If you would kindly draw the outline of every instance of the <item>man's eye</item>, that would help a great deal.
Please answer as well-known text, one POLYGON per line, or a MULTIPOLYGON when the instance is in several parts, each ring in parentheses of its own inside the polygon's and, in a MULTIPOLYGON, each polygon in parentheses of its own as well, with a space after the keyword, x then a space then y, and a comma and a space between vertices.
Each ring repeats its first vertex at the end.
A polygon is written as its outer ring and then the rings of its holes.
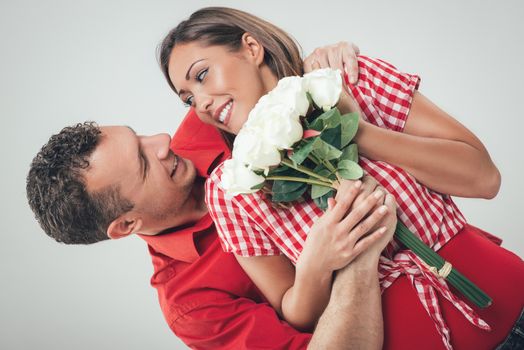
POLYGON ((198 82, 202 82, 206 75, 208 71, 207 67, 206 69, 205 69, 201 71, 196 75, 196 79, 198 82))

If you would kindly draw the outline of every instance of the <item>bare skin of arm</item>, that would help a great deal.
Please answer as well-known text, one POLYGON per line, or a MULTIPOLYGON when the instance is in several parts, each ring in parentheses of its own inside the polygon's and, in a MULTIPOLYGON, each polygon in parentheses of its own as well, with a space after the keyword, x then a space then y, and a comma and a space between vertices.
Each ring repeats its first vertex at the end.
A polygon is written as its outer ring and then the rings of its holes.
MULTIPOLYGON (((500 187, 501 178, 499 172, 482 143, 472 132, 417 91, 416 90, 403 132, 398 132, 378 127, 361 119, 359 123, 359 130, 355 138, 360 154, 372 159, 384 161, 403 168, 415 177, 422 184, 438 192, 462 197, 489 198, 495 197, 500 187)), ((345 89, 340 104, 342 111, 360 111, 358 105, 345 89)))
MULTIPOLYGON (((381 223, 387 227, 386 233, 372 244, 353 261, 343 268, 337 271, 329 302, 317 325, 308 349, 382 349, 383 343, 383 320, 381 302, 381 294, 378 273, 378 264, 381 253, 393 237, 397 221, 396 215, 386 215, 381 223)), ((387 194, 384 203, 395 214, 396 204, 393 195, 387 194)))
POLYGON ((329 303, 319 321, 309 345, 307 349, 324 349, 328 348, 335 349, 381 349, 383 344, 383 321, 381 307, 381 296, 378 275, 378 258, 359 256, 357 259, 336 274, 329 303))
MULTIPOLYGON (((295 328, 305 331, 311 331, 328 303, 331 291, 333 272, 342 268, 370 247, 374 246, 385 235, 390 235, 396 223, 395 204, 392 196, 388 194, 392 201, 378 207, 376 203, 383 203, 385 194, 381 189, 371 194, 348 213, 352 203, 362 190, 357 184, 345 180, 337 193, 337 198, 323 216, 317 220, 308 235, 304 248, 295 268, 285 256, 236 257, 240 264, 277 312, 295 328)), ((374 255, 380 256, 380 251, 374 255)))

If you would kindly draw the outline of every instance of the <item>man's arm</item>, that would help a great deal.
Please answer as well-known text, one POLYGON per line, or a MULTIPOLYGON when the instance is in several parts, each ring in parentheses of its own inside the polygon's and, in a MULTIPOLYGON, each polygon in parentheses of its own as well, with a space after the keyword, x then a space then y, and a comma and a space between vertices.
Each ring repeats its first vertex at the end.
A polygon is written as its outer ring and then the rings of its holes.
POLYGON ((356 260, 343 269, 338 271, 333 285, 331 297, 327 307, 319 321, 310 343, 308 349, 324 349, 328 347, 334 349, 381 349, 383 341, 383 323, 381 307, 381 296, 377 269, 378 265, 378 259, 373 259, 368 256, 359 256, 356 260))
MULTIPOLYGON (((393 237, 397 221, 396 212, 396 203, 393 196, 388 193, 385 198, 384 203, 390 214, 386 215, 382 223, 387 229, 385 234, 361 254, 351 263, 342 269, 337 271, 329 303, 320 319, 308 349, 323 349, 327 347, 335 349, 381 349, 383 344, 383 325, 381 295, 378 273, 378 264, 381 253, 393 237)), ((339 192, 334 200, 341 200, 339 192)))
POLYGON ((175 320, 169 325, 173 332, 186 344, 190 347, 196 349, 247 349, 260 348, 280 350, 291 350, 306 349, 311 337, 310 333, 301 333, 280 319, 274 310, 266 303, 259 303, 247 298, 237 298, 231 297, 224 293, 222 298, 203 303, 175 320))

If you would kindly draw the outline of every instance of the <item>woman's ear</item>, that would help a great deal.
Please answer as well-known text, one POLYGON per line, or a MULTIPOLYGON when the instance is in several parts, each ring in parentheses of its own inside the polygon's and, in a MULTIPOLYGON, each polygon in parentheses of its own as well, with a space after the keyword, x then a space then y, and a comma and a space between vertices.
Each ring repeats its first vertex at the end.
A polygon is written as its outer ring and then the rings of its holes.
POLYGON ((264 54, 265 52, 264 47, 249 33, 247 32, 243 34, 241 39, 243 48, 244 48, 248 57, 254 61, 257 65, 261 65, 264 61, 264 54))
POLYGON ((118 239, 126 237, 132 234, 137 232, 141 229, 142 225, 142 221, 140 218, 132 217, 126 214, 122 215, 116 219, 111 222, 108 227, 107 232, 108 237, 112 239, 118 239))

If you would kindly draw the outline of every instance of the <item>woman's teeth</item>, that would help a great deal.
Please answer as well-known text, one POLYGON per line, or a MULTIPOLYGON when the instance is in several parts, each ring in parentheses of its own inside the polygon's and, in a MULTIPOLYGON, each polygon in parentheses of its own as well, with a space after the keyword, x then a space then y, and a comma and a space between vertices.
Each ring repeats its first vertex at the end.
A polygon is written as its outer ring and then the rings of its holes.
POLYGON ((229 111, 231 107, 233 102, 231 101, 224 107, 219 116, 219 121, 223 124, 229 111))

